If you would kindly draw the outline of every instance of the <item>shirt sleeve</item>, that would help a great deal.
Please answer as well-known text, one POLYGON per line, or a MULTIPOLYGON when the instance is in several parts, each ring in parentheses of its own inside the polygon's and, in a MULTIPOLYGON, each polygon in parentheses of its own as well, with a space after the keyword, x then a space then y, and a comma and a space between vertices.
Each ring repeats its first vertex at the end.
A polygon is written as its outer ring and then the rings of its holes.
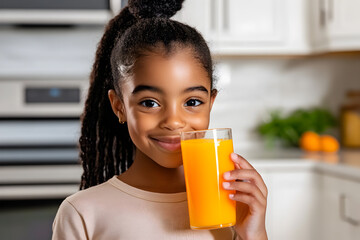
POLYGON ((53 231, 52 240, 77 240, 88 239, 88 238, 84 221, 82 217, 73 205, 69 201, 65 199, 60 206, 54 220, 53 225, 53 231))

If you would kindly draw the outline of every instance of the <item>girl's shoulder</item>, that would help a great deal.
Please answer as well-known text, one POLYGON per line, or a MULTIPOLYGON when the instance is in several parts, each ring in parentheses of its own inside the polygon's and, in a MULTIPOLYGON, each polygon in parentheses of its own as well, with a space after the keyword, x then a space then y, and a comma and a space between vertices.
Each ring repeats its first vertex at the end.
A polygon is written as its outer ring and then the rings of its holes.
POLYGON ((70 208, 78 213, 85 212, 89 211, 89 209, 94 209, 97 207, 95 206, 112 204, 112 200, 116 197, 116 199, 122 199, 121 192, 114 188, 110 183, 111 178, 105 182, 98 185, 87 188, 88 189, 80 190, 65 198, 62 203, 60 209, 63 208, 68 209, 70 208))

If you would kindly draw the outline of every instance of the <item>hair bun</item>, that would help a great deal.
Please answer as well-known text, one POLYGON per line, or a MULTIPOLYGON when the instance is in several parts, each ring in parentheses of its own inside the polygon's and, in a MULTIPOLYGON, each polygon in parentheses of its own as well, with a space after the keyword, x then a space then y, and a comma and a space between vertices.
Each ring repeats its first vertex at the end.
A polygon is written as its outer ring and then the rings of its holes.
POLYGON ((176 12, 180 10, 182 8, 182 4, 184 0, 129 0, 128 3, 129 11, 137 18, 147 18, 158 17, 169 18, 176 14, 176 12))

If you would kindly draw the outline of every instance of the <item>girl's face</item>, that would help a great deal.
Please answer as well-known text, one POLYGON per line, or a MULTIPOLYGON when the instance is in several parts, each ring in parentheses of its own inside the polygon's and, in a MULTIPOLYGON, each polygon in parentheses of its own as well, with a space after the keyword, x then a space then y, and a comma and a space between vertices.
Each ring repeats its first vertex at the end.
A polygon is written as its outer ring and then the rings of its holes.
POLYGON ((208 128, 211 108, 216 95, 216 91, 211 92, 211 83, 206 71, 196 59, 192 55, 191 50, 187 49, 181 49, 167 57, 156 54, 152 54, 141 58, 135 63, 133 76, 129 79, 123 82, 122 89, 123 101, 119 100, 113 91, 109 91, 109 96, 113 110, 117 114, 121 121, 126 121, 131 138, 137 149, 137 154, 144 155, 150 158, 158 164, 167 168, 176 168, 182 165, 181 151, 180 147, 180 132, 184 131, 199 130, 208 128))

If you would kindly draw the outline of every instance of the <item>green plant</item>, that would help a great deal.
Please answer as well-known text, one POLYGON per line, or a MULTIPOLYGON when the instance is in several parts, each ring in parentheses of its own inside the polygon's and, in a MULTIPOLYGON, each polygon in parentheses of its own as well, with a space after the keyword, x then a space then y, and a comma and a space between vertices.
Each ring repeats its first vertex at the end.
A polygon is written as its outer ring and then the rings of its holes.
POLYGON ((264 136, 268 147, 272 147, 275 145, 275 141, 279 140, 287 146, 293 146, 297 147, 299 143, 299 140, 302 134, 307 131, 313 131, 319 134, 323 133, 330 128, 337 126, 337 121, 335 117, 327 110, 322 108, 312 108, 310 109, 299 109, 292 112, 288 115, 284 116, 281 111, 275 110, 270 112, 270 117, 269 121, 264 122, 258 125, 257 131, 260 135, 264 136))

